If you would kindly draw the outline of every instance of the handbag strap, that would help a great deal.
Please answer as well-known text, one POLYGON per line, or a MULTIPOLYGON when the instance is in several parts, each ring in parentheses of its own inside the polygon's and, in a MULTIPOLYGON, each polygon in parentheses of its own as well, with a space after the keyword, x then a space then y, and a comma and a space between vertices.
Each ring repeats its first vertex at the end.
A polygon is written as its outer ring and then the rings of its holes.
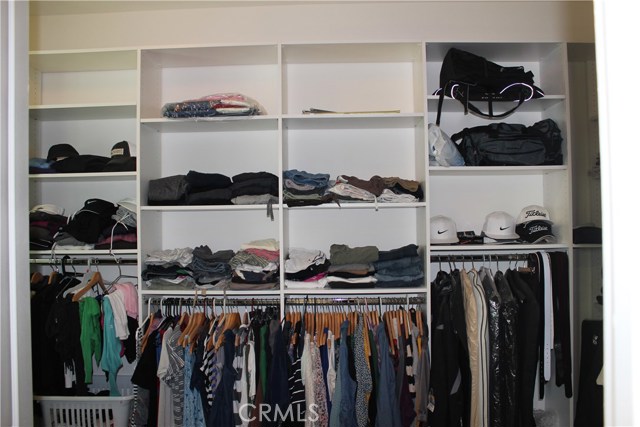
POLYGON ((500 114, 493 114, 493 101, 491 98, 487 101, 488 105, 489 112, 485 113, 477 107, 468 101, 468 91, 466 94, 465 100, 458 100, 463 104, 465 111, 465 115, 469 112, 475 115, 486 118, 495 119, 505 118, 513 113, 525 102, 525 98, 523 93, 521 93, 517 105, 505 112, 500 114))
POLYGON ((436 126, 440 126, 441 115, 445 94, 445 89, 444 87, 440 89, 440 90, 437 113, 436 122, 436 126))
MULTIPOLYGON (((525 94, 521 92, 518 102, 514 107, 503 113, 498 114, 494 114, 493 109, 493 100, 491 99, 487 100, 488 106, 488 113, 483 112, 482 110, 470 102, 468 98, 470 92, 466 90, 464 99, 454 98, 460 102, 464 108, 464 114, 468 114, 470 112, 475 115, 486 118, 493 119, 499 119, 507 117, 516 111, 525 101, 525 94)), ((439 89, 438 109, 437 110, 436 125, 440 125, 442 109, 445 95, 446 86, 439 89)))

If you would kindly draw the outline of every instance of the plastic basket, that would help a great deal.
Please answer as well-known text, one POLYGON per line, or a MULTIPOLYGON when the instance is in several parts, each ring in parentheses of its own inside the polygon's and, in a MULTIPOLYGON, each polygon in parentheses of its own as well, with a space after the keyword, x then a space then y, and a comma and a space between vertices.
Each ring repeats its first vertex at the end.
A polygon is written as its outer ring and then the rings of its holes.
POLYGON ((41 405, 44 426, 49 427, 127 427, 130 415, 134 396, 129 393, 123 393, 123 395, 115 397, 107 396, 89 396, 77 397, 55 396, 34 396, 34 400, 41 405))

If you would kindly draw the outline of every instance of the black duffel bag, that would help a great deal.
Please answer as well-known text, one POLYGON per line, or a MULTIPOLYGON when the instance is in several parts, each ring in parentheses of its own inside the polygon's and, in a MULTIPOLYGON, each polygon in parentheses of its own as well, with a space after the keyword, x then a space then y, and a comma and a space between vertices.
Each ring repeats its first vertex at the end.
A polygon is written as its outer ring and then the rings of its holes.
POLYGON ((457 144, 467 166, 520 166, 543 165, 559 165, 563 163, 561 131, 553 120, 545 119, 529 127, 521 124, 493 123, 489 125, 467 128, 451 136, 452 140, 457 144))
POLYGON ((525 71, 523 66, 515 66, 505 67, 490 61, 485 58, 457 48, 450 48, 443 61, 440 72, 440 87, 434 94, 440 95, 437 124, 439 124, 443 98, 447 96, 456 99, 463 104, 465 115, 469 112, 485 118, 503 118, 508 116, 527 100, 544 97, 544 92, 534 84, 534 74, 530 71, 525 71), (503 113, 495 114, 492 107, 495 101, 512 101, 517 103, 514 107, 503 113), (488 103, 488 113, 483 112, 470 101, 484 101, 488 103))

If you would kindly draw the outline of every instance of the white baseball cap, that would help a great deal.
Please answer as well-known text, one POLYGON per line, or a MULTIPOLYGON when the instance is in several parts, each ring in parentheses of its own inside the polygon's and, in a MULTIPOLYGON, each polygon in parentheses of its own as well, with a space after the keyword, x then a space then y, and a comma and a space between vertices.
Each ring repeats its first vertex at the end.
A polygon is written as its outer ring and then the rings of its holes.
POLYGON ((515 231, 516 226, 514 218, 509 214, 503 211, 496 211, 486 215, 482 233, 483 235, 496 240, 508 240, 519 239, 519 235, 515 231))
POLYGON ((52 204, 41 204, 33 207, 30 211, 31 213, 40 212, 44 212, 53 215, 64 215, 65 209, 56 205, 52 204))
POLYGON ((438 215, 430 218, 430 224, 431 244, 449 244, 458 243, 457 230, 455 222, 450 218, 442 215, 438 215))
POLYGON ((516 224, 524 224, 531 221, 544 221, 550 224, 553 224, 550 217, 549 211, 545 208, 539 205, 530 205, 523 208, 520 213, 516 221, 516 224))
POLYGON ((137 205, 136 201, 132 198, 126 198, 117 202, 118 205, 134 213, 138 212, 137 211, 137 205))

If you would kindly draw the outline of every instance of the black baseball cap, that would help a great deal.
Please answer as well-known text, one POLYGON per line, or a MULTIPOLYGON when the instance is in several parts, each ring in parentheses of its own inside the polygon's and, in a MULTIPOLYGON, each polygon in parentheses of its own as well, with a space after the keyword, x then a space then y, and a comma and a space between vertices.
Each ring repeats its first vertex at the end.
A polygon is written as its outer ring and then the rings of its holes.
POLYGON ((556 243, 556 238, 553 233, 551 224, 547 221, 541 220, 535 220, 522 224, 518 224, 516 227, 516 231, 522 240, 529 243, 556 243))
POLYGON ((56 144, 50 147, 48 151, 47 160, 50 161, 57 161, 72 157, 80 155, 74 147, 67 143, 62 143, 60 144, 56 144))
POLYGON ((107 172, 136 171, 136 156, 131 157, 129 143, 123 140, 115 144, 114 145, 111 150, 111 158, 104 167, 103 171, 107 172))
POLYGON ((117 143, 112 147, 111 152, 111 158, 127 157, 131 157, 129 145, 127 141, 124 140, 117 143))

